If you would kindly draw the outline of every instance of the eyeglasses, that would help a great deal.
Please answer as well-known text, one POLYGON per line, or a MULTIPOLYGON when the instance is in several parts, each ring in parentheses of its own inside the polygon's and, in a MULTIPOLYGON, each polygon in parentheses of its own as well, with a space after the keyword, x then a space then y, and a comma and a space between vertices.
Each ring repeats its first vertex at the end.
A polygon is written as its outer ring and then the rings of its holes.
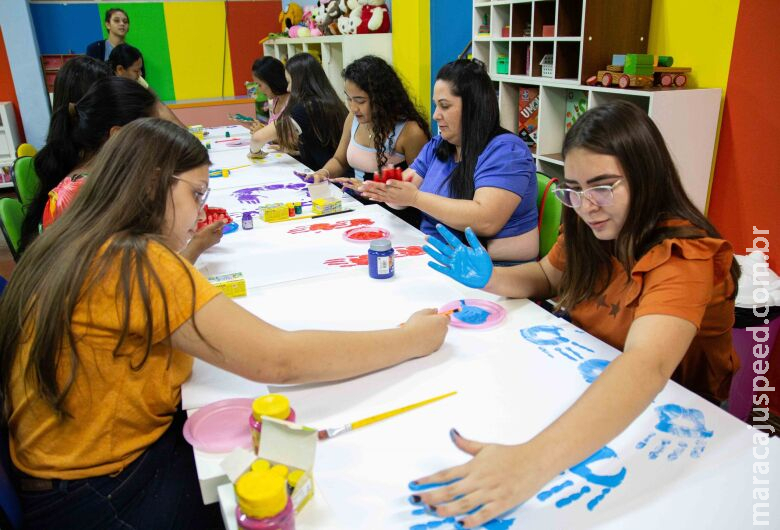
POLYGON ((210 188, 206 187, 205 191, 202 190, 202 188, 198 188, 195 184, 176 175, 171 175, 171 179, 172 178, 185 183, 189 185, 192 189, 195 194, 200 210, 204 207, 207 201, 210 192, 210 188))
POLYGON ((614 198, 613 189, 623 181, 623 178, 610 185, 596 186, 582 191, 578 191, 567 188, 557 188, 552 191, 558 200, 566 206, 573 208, 579 208, 582 206, 583 198, 587 198, 591 203, 599 207, 612 205, 614 198))

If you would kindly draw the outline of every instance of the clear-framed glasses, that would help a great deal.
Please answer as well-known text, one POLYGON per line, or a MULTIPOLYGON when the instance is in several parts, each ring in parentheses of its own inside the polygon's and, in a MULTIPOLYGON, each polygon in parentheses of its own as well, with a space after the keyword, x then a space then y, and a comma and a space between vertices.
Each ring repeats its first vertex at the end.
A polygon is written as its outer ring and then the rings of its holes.
POLYGON ((613 189, 624 180, 620 179, 610 185, 595 186, 582 191, 578 191, 567 188, 560 187, 552 190, 558 200, 566 206, 573 208, 579 208, 582 206, 583 198, 587 198, 590 202, 599 207, 612 205, 614 198, 613 189))
POLYGON ((210 191, 211 191, 209 187, 206 187, 204 191, 202 188, 197 187, 197 185, 176 175, 172 175, 171 178, 185 183, 189 185, 192 189, 195 194, 200 210, 204 207, 207 201, 210 191))

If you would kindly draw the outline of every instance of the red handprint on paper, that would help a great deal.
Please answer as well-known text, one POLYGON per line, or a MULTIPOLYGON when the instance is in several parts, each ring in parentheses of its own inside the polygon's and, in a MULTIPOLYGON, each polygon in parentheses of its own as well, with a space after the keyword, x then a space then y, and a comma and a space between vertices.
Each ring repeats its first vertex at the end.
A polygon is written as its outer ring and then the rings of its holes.
POLYGON ((374 224, 373 220, 365 218, 358 218, 360 219, 344 220, 333 223, 317 223, 309 225, 296 227, 287 232, 291 234, 326 231, 337 229, 350 228, 358 226, 365 226, 374 224))
MULTIPOLYGON (((340 258, 334 258, 326 260, 324 264, 329 266, 348 267, 352 267, 360 265, 368 265, 368 258, 367 254, 362 254, 360 255, 351 255, 340 258)), ((424 252, 421 246, 410 246, 406 247, 396 247, 394 257, 395 259, 406 257, 423 255, 424 252)))

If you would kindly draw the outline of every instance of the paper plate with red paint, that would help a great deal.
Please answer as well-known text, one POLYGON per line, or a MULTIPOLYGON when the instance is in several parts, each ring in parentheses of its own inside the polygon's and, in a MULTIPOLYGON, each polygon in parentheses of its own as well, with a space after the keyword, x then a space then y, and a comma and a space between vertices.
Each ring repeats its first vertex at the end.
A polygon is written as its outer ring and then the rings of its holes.
POLYGON ((485 329, 493 327, 499 324, 506 316, 506 311, 502 306, 490 301, 478 299, 464 299, 450 302, 439 308, 439 312, 446 312, 455 309, 460 310, 451 314, 450 326, 468 329, 485 329))
POLYGON ((219 401, 201 408, 189 417, 183 426, 183 436, 193 447, 205 452, 216 453, 228 453, 237 447, 252 449, 252 442, 248 419, 252 411, 252 398, 234 398, 219 401))
POLYGON ((343 237, 345 240, 357 243, 369 243, 374 240, 381 239, 390 239, 390 232, 384 228, 369 226, 363 226, 348 230, 343 233, 343 237))

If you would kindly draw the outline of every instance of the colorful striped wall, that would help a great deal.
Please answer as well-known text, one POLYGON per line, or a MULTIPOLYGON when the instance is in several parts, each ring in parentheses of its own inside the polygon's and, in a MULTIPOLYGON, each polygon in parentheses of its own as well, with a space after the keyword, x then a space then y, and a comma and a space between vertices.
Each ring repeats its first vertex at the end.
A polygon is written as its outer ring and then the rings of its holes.
POLYGON ((41 54, 83 53, 89 43, 104 38, 103 21, 105 12, 112 7, 120 7, 126 10, 130 18, 130 30, 126 41, 141 50, 144 56, 147 80, 163 100, 177 100, 239 95, 245 94, 244 81, 251 81, 251 65, 253 60, 262 55, 262 46, 257 43, 270 32, 278 30, 278 15, 281 9, 281 0, 256 0, 241 2, 219 0, 191 2, 123 2, 76 4, 32 3, 31 8, 41 54))

